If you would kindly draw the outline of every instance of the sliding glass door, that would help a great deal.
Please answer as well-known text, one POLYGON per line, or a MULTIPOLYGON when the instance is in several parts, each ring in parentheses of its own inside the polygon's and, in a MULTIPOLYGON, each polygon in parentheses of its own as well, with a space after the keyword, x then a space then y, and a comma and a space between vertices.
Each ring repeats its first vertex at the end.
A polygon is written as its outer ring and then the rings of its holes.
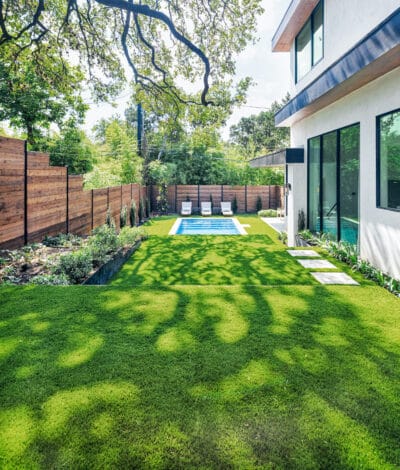
POLYGON ((308 147, 308 228, 314 232, 323 232, 329 234, 332 239, 345 241, 354 244, 358 244, 359 196, 359 125, 355 125, 310 139, 308 147))

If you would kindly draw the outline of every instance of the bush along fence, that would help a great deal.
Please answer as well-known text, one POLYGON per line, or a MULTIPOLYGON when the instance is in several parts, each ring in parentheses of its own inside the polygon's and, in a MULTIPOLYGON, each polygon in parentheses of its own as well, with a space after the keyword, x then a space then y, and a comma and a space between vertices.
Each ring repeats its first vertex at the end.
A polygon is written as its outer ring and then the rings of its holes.
POLYGON ((83 176, 69 175, 66 167, 49 166, 49 158, 47 154, 27 151, 26 142, 20 140, 0 137, 0 248, 16 248, 25 244, 40 241, 46 236, 62 233, 73 233, 79 235, 88 235, 95 228, 105 223, 108 209, 119 229, 121 209, 126 206, 128 214, 133 200, 138 214, 141 200, 145 203, 147 196, 147 188, 136 184, 130 184, 114 187, 91 190, 87 191, 83 190, 83 176))
MULTIPOLYGON (((168 187, 168 207, 170 212, 178 213, 181 210, 182 202, 191 200, 193 212, 195 213, 200 211, 201 202, 205 202, 212 201, 214 214, 220 212, 220 201, 231 202, 233 209, 239 213, 253 213, 263 209, 275 209, 284 207, 284 188, 280 186, 237 186, 215 185, 172 185, 168 187)), ((152 185, 149 189, 149 196, 153 208, 157 208, 158 187, 152 185)))

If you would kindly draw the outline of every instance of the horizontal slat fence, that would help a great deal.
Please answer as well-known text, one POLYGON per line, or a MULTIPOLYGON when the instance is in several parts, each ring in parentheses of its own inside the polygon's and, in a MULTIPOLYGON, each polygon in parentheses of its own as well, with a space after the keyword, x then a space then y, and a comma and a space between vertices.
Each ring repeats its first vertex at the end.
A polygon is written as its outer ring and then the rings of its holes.
POLYGON ((80 235, 89 235, 92 229, 105 223, 107 210, 109 207, 118 228, 121 210, 124 205, 129 209, 133 199, 138 207, 140 196, 147 198, 147 189, 137 184, 129 184, 121 186, 84 191, 83 186, 83 176, 68 175, 67 168, 50 166, 48 154, 26 151, 26 143, 20 140, 0 137, 0 248, 15 248, 25 244, 40 241, 47 235, 70 232, 80 235))
MULTIPOLYGON (((173 185, 168 187, 168 208, 170 212, 180 212, 183 201, 192 201, 193 213, 200 212, 201 202, 208 202, 212 199, 214 212, 218 213, 221 201, 233 203, 235 196, 237 201, 238 213, 256 213, 258 196, 261 198, 262 209, 275 209, 284 207, 284 191, 282 186, 238 186, 216 185, 173 185)), ((152 207, 156 209, 158 192, 157 187, 153 186, 150 191, 152 207)))

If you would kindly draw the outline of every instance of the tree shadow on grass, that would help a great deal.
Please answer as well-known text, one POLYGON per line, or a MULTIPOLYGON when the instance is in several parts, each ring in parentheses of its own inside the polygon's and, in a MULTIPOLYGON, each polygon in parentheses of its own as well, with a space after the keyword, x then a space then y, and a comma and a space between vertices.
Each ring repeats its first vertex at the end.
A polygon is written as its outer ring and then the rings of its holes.
POLYGON ((0 292, 0 359, 2 368, 0 394, 0 456, 4 466, 83 467, 228 468, 234 467, 311 468, 363 468, 394 467, 400 464, 398 441, 400 432, 398 299, 375 287, 282 286, 278 287, 189 287, 144 288, 132 290, 94 287, 5 289, 0 292))
POLYGON ((111 281, 110 285, 119 286, 162 285, 249 285, 316 284, 315 280, 301 267, 297 261, 288 255, 284 247, 277 247, 270 238, 264 235, 254 235, 246 237, 153 237, 145 242, 111 281))

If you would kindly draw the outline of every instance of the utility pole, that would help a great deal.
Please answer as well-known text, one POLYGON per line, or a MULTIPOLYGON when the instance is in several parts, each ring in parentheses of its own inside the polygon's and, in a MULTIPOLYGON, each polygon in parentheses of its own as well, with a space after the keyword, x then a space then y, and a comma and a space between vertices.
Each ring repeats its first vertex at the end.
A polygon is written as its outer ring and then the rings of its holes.
POLYGON ((137 134, 138 150, 138 154, 141 158, 142 154, 142 149, 143 129, 143 114, 142 105, 139 103, 137 106, 137 134))

